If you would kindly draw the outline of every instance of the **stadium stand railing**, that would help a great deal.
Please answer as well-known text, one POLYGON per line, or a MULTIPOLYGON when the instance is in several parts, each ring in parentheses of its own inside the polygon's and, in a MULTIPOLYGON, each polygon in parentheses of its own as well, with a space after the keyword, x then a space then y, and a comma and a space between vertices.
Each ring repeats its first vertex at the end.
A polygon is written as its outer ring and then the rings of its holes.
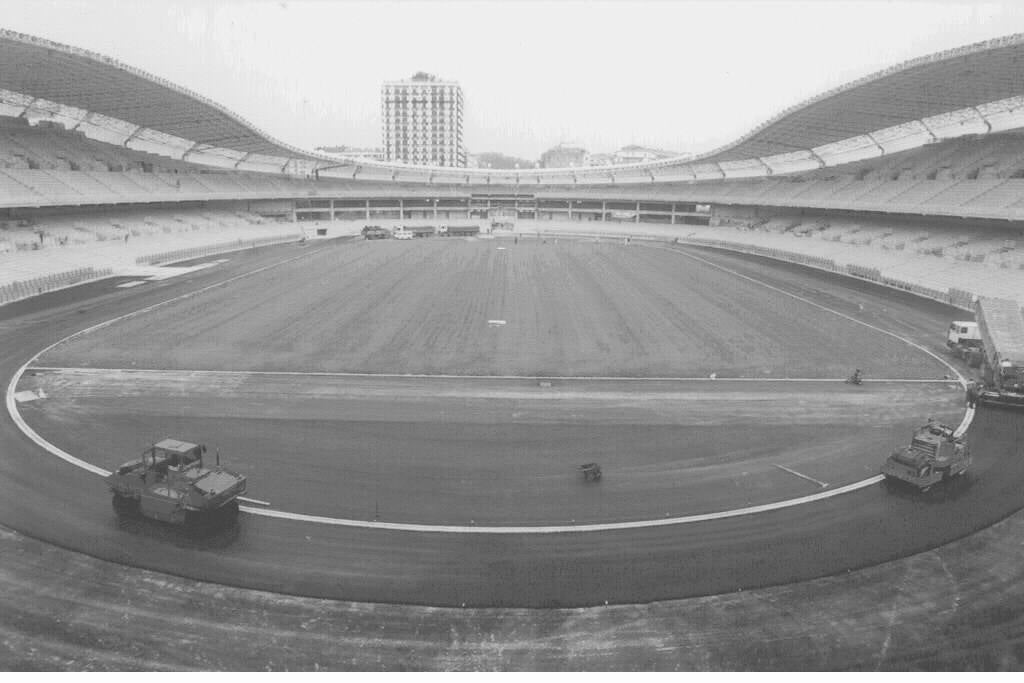
POLYGON ((174 250, 141 256, 136 259, 136 263, 142 265, 157 265, 177 262, 245 249, 254 249, 259 247, 298 241, 303 238, 298 234, 288 236, 270 237, 249 240, 241 239, 190 248, 174 250))
POLYGON ((98 269, 87 267, 38 277, 22 281, 16 281, 0 286, 0 305, 6 304, 50 292, 82 284, 86 282, 105 278, 112 275, 112 268, 98 269))

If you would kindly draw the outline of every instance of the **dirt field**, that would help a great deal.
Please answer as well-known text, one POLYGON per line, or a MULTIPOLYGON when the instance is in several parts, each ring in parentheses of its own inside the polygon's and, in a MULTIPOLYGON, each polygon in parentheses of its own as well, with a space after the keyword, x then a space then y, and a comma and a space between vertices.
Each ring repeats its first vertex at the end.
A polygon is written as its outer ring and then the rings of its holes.
POLYGON ((104 328, 55 349, 40 360, 40 365, 122 368, 331 371, 343 372, 614 376, 843 377, 858 365, 875 377, 938 377, 943 367, 905 344, 802 302, 669 251, 621 244, 565 241, 420 240, 349 243, 104 328))

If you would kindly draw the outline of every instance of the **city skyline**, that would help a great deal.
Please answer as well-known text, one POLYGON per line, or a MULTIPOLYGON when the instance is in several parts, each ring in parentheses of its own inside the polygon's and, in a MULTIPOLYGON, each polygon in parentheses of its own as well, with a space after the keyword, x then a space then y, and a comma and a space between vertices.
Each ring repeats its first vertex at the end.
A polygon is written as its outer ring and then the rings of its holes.
POLYGON ((591 151, 615 150, 631 144, 698 154, 731 142, 782 111, 834 87, 924 54, 1024 31, 1024 7, 1009 2, 742 2, 720 3, 690 2, 420 3, 189 1, 156 4, 109 0, 0 1, 0 26, 104 54, 197 92, 245 118, 278 139, 306 150, 325 145, 381 146, 380 84, 423 70, 460 83, 465 94, 465 146, 472 152, 494 151, 531 160, 564 141, 575 141, 591 151))

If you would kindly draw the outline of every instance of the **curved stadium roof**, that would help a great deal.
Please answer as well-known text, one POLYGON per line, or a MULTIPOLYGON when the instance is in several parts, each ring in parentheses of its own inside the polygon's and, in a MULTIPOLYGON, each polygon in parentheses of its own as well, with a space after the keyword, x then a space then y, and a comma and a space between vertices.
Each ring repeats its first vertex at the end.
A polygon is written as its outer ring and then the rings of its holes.
MULTIPOLYGON (((921 57, 858 79, 791 107, 734 142, 695 158, 668 159, 626 166, 512 171, 415 167, 399 164, 352 162, 337 170, 345 175, 409 181, 467 182, 577 182, 582 178, 594 182, 677 180, 750 176, 800 170, 850 161, 851 150, 874 156, 902 149, 944 137, 1024 126, 1024 34, 1017 34, 921 57)), ((122 126, 126 143, 142 131, 151 137, 168 136, 177 141, 182 155, 215 151, 237 168, 246 168, 250 159, 262 162, 261 171, 339 166, 338 159, 305 151, 276 140, 241 117, 201 95, 103 55, 0 28, 0 113, 51 111, 53 104, 81 111, 79 124, 110 120, 122 126)))

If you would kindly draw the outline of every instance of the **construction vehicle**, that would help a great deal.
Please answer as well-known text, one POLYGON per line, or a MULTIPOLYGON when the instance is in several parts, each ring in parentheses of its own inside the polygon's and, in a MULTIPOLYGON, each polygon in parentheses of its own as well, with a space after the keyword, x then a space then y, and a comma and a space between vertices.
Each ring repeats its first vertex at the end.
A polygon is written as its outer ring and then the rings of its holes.
POLYGON ((985 386, 979 395, 979 401, 983 404, 1019 407, 1024 408, 1024 315, 1019 304, 1015 301, 991 298, 979 298, 975 304, 976 317, 982 342, 982 367, 985 386))
POLYGON ((965 437, 955 435, 955 430, 949 426, 930 420, 927 424, 915 430, 910 445, 893 451, 881 468, 881 473, 885 476, 887 481, 894 480, 907 483, 923 492, 928 490, 935 484, 961 475, 967 470, 971 463, 970 451, 965 437))
POLYGON ((126 462, 105 478, 113 494, 113 507, 120 514, 139 513, 143 516, 174 524, 194 525, 217 518, 233 518, 238 512, 238 497, 246 492, 246 477, 220 467, 218 454, 216 466, 210 469, 204 465, 205 446, 172 439, 164 439, 145 450, 139 458, 126 462))
POLYGON ((600 480, 602 477, 602 470, 599 464, 595 463, 586 463, 579 466, 578 469, 583 475, 585 481, 591 481, 595 482, 600 480))
POLYGON ((952 321, 947 332, 946 346, 954 356, 963 360, 971 367, 980 367, 983 361, 983 344, 977 322, 972 321, 952 321))
POLYGON ((480 234, 481 230, 479 225, 445 225, 440 228, 438 232, 438 236, 457 237, 474 237, 480 234))
POLYGON ((378 225, 367 225, 362 230, 362 235, 366 240, 381 239, 386 239, 390 237, 392 233, 378 225))

